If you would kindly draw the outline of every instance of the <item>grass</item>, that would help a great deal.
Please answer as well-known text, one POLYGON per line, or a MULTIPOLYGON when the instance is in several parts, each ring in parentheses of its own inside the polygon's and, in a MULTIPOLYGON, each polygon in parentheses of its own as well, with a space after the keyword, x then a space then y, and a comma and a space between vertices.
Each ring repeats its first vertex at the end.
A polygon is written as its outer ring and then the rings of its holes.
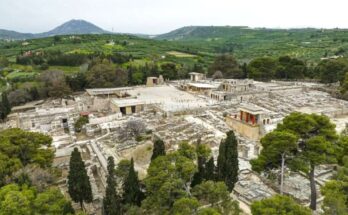
POLYGON ((63 66, 62 66, 51 66, 50 65, 49 70, 58 70, 62 71, 67 75, 71 75, 79 72, 80 71, 80 67, 63 66))
POLYGON ((175 51, 171 51, 167 52, 167 54, 172 55, 179 58, 189 58, 196 57, 196 56, 191 54, 175 51))

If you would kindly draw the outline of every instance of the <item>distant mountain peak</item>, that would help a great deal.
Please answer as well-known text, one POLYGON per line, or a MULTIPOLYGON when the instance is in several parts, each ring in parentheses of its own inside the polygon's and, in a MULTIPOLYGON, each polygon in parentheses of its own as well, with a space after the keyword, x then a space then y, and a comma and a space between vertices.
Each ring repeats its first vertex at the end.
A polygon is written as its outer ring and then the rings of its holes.
POLYGON ((80 19, 73 19, 69 21, 62 24, 50 31, 43 33, 46 36, 62 35, 79 34, 99 34, 108 33, 108 32, 93 24, 87 21, 80 19))
POLYGON ((59 35, 64 35, 85 34, 106 34, 111 32, 106 31, 90 22, 86 21, 82 19, 72 19, 62 24, 50 31, 38 34, 22 33, 0 29, 0 39, 21 39, 19 40, 26 39, 39 38, 52 36, 59 35))

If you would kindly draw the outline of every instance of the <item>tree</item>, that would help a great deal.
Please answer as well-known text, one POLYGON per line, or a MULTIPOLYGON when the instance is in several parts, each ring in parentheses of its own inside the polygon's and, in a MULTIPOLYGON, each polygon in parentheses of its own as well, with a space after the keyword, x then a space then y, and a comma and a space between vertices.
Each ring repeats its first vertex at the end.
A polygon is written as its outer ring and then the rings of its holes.
POLYGON ((165 79, 167 79, 174 80, 178 78, 178 69, 176 65, 177 64, 171 63, 165 63, 161 65, 161 73, 165 79))
POLYGON ((130 137, 135 138, 139 137, 142 133, 144 133, 146 129, 146 125, 145 124, 142 120, 136 119, 130 119, 132 120, 128 120, 125 124, 124 129, 121 130, 121 138, 126 139, 127 139, 130 137))
POLYGON ((173 205, 173 214, 181 215, 190 214, 195 214, 198 209, 198 208, 200 205, 197 199, 193 198, 183 197, 185 198, 181 198, 175 201, 173 205))
POLYGON ((11 175, 22 167, 31 164, 36 164, 42 168, 46 168, 51 166, 53 159, 54 155, 53 151, 49 148, 52 142, 52 138, 48 136, 44 135, 40 133, 24 131, 20 129, 8 129, 0 132, 0 187, 4 182, 5 178, 11 175))
POLYGON ((38 192, 34 187, 31 187, 25 184, 20 186, 16 184, 9 184, 0 188, 0 214, 5 215, 20 215, 43 214, 63 214, 61 215, 73 214, 74 212, 70 202, 66 200, 64 196, 58 188, 52 187, 42 192, 38 192))
POLYGON ((41 74, 41 81, 43 81, 48 91, 48 95, 51 97, 59 98, 70 94, 71 93, 71 89, 70 88, 67 84, 65 75, 63 71, 46 71, 41 74))
POLYGON ((127 204, 140 206, 141 200, 142 202, 143 195, 140 189, 140 186, 138 177, 137 173, 134 169, 134 162, 132 158, 131 160, 131 164, 130 166, 128 175, 124 182, 123 189, 124 190, 123 197, 123 202, 127 204))
POLYGON ((1 94, 0 107, 0 120, 2 120, 6 119, 7 115, 11 112, 11 106, 6 92, 4 92, 1 94))
POLYGON ((80 204, 81 209, 83 209, 83 202, 88 202, 86 203, 92 202, 93 198, 92 193, 89 177, 85 168, 85 165, 81 157, 81 155, 77 148, 74 148, 73 153, 72 151, 69 165, 68 184, 68 191, 73 201, 81 203, 80 204))
POLYGON ((86 75, 86 79, 88 87, 94 88, 113 87, 121 87, 127 85, 128 81, 128 76, 127 71, 124 70, 120 68, 116 68, 116 69, 109 63, 103 63, 101 64, 97 64, 92 67, 87 73, 86 75))
POLYGON ((200 140, 199 140, 196 147, 197 161, 198 170, 195 174, 192 181, 191 185, 192 187, 196 185, 201 183, 204 180, 206 180, 206 164, 211 152, 210 148, 207 147, 207 145, 203 144, 200 143, 200 140))
POLYGON ((212 77, 214 80, 217 79, 222 79, 223 77, 223 75, 221 71, 216 71, 212 76, 212 77))
POLYGON ((22 188, 15 184, 10 184, 5 186, 0 189, 0 210, 2 215, 31 215, 33 211, 33 209, 31 206, 32 201, 35 199, 35 190, 29 188, 25 186, 22 188))
MULTIPOLYGON (((218 71, 222 71, 220 72, 222 73, 224 78, 243 78, 244 75, 237 61, 233 56, 228 54, 223 54, 225 55, 220 55, 216 57, 214 62, 213 63, 210 67, 209 71, 209 75, 212 76, 218 71)), ((216 79, 216 74, 215 77, 216 79)))
POLYGON ((276 77, 282 79, 301 79, 305 77, 307 69, 306 64, 302 61, 298 59, 289 57, 290 56, 283 56, 278 58, 278 65, 276 71, 276 77))
MULTIPOLYGON (((142 203, 142 207, 144 211, 150 214, 164 214, 171 211, 173 209, 173 205, 175 201, 182 198, 189 197, 190 185, 193 176, 196 170, 193 160, 183 155, 184 154, 190 155, 190 153, 181 153, 177 152, 170 153, 163 156, 158 157, 150 163, 147 176, 144 181, 147 198, 142 203)), ((181 152, 187 151, 182 149, 181 152)))
POLYGON ((204 177, 206 180, 210 180, 215 181, 216 179, 216 168, 214 162, 214 157, 211 157, 206 164, 205 169, 205 177, 204 177))
POLYGON ((9 63, 8 59, 4 56, 0 56, 0 68, 2 67, 6 67, 10 64, 9 63))
POLYGON ((89 124, 89 120, 88 116, 80 116, 76 122, 75 121, 74 127, 76 132, 81 132, 83 126, 87 124, 88 122, 89 124))
POLYGON ((311 211, 309 209, 302 206, 297 203, 291 198, 287 196, 279 195, 278 195, 273 196, 273 197, 259 201, 256 201, 252 203, 251 207, 251 211, 253 215, 295 215, 293 214, 300 215, 311 215, 311 211))
POLYGON ((85 72, 81 72, 81 71, 76 74, 72 75, 66 77, 66 81, 70 88, 74 91, 81 91, 85 89, 87 84, 86 76, 85 72))
POLYGON ((9 100, 8 101, 10 102, 11 106, 15 106, 20 105, 32 100, 32 98, 30 94, 27 90, 23 89, 17 89, 10 92, 9 93, 8 98, 9 96, 9 100))
POLYGON ((275 59, 267 57, 260 57, 262 58, 257 58, 252 60, 249 64, 247 68, 248 72, 249 78, 253 78, 253 79, 266 81, 270 80, 275 77, 276 70, 277 66, 277 62, 275 59))
POLYGON ((222 214, 229 214, 238 215, 240 211, 238 203, 232 200, 229 195, 230 192, 229 192, 228 188, 224 182, 205 181, 200 184, 196 186, 192 189, 192 195, 203 205, 208 205, 220 212, 222 214))
POLYGON ((319 63, 315 68, 316 73, 321 82, 326 83, 330 83, 339 82, 337 81, 343 82, 344 78, 346 72, 348 72, 348 65, 345 59, 332 59, 328 60, 324 60, 319 63))
POLYGON ((159 156, 164 156, 165 154, 165 147, 164 142, 160 139, 156 139, 154 143, 153 152, 151 159, 152 160, 153 160, 159 156))
POLYGON ((71 202, 66 200, 64 196, 61 191, 57 188, 49 188, 43 192, 38 194, 36 198, 33 202, 33 206, 36 213, 37 214, 73 214, 74 210, 71 205, 71 202))
POLYGON ((336 175, 334 175, 333 180, 329 181, 321 188, 321 192, 324 196, 323 207, 322 207, 326 215, 336 214, 339 215, 344 215, 348 214, 348 156, 345 156, 342 160, 344 166, 338 166, 338 170, 336 175))
POLYGON ((230 192, 233 190, 234 186, 238 179, 238 144, 235 136, 233 131, 229 131, 228 133, 227 131, 227 138, 221 142, 221 143, 219 147, 219 151, 217 167, 217 177, 219 181, 224 181, 226 184, 230 192))
POLYGON ((107 170, 108 168, 107 184, 105 192, 105 196, 103 200, 103 206, 104 214, 107 215, 116 215, 121 214, 121 207, 118 194, 117 194, 116 190, 117 186, 115 176, 115 166, 113 157, 109 156, 111 157, 108 157, 108 163, 107 170))
POLYGON ((257 159, 251 161, 252 166, 253 170, 260 172, 261 171, 266 170, 266 171, 279 166, 281 167, 281 178, 280 193, 283 194, 284 171, 285 167, 285 163, 289 156, 293 155, 293 154, 297 149, 297 138, 294 134, 283 131, 274 131, 269 133, 261 139, 262 149, 261 153, 257 159))
POLYGON ((278 125, 276 130, 281 131, 287 131, 295 134, 298 138, 298 150, 295 157, 294 157, 290 166, 293 170, 306 172, 310 181, 311 193, 311 202, 310 207, 312 210, 316 210, 316 199, 317 201, 316 185, 314 175, 315 167, 322 164, 333 163, 337 162, 335 153, 338 146, 335 142, 337 135, 335 129, 335 125, 331 123, 329 118, 327 116, 314 114, 306 114, 295 112, 283 119, 283 123, 279 124, 278 125))
POLYGON ((115 173, 117 177, 117 184, 123 184, 126 179, 128 176, 129 170, 131 167, 131 161, 129 160, 127 160, 123 159, 125 160, 120 160, 115 171, 115 173))

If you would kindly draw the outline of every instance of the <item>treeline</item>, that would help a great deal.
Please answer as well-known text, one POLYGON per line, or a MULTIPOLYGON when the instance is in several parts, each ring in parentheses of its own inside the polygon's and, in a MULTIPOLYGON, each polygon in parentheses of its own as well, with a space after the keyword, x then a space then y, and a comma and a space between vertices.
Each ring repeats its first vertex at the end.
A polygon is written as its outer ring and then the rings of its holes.
POLYGON ((240 65, 232 55, 219 55, 215 60, 208 70, 208 76, 215 78, 249 78, 262 81, 268 81, 274 79, 291 80, 316 79, 323 83, 344 82, 346 72, 348 72, 348 61, 346 58, 330 59, 320 61, 317 65, 309 64, 299 59, 287 56, 283 56, 278 58, 267 57, 255 58, 247 64, 245 63, 240 65))
POLYGON ((76 52, 70 53, 64 53, 59 50, 55 50, 53 51, 39 51, 31 52, 31 51, 23 53, 16 58, 16 63, 22 65, 34 65, 39 66, 42 68, 48 68, 48 66, 79 66, 85 63, 87 63, 96 58, 106 59, 112 62, 117 64, 121 64, 132 61, 133 59, 132 55, 123 54, 118 52, 113 52, 109 54, 101 53, 103 52, 81 53, 76 52))

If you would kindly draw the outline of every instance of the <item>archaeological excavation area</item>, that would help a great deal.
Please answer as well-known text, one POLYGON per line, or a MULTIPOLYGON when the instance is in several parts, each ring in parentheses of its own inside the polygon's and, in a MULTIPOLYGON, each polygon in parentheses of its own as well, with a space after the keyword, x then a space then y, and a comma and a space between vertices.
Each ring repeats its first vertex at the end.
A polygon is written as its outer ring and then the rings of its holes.
MULTIPOLYGON (((117 163, 123 159, 134 159, 136 172, 138 171, 140 179, 146 176, 152 152, 154 138, 160 138, 164 141, 167 151, 175 151, 179 143, 186 141, 193 143, 199 139, 211 148, 216 159, 220 142, 226 137, 226 132, 230 130, 234 131, 238 139, 239 169, 239 179, 231 195, 240 202, 242 208, 247 212, 252 201, 269 197, 278 192, 277 183, 251 170, 250 160, 257 157, 261 150, 260 138, 277 127, 283 118, 293 112, 313 113, 327 115, 336 126, 337 132, 343 132, 348 122, 348 102, 334 98, 322 90, 325 86, 318 83, 273 81, 269 82, 260 82, 249 79, 222 79, 212 80, 199 73, 190 73, 190 80, 164 81, 162 77, 150 77, 145 86, 97 89, 88 89, 84 92, 62 99, 39 101, 28 103, 22 106, 14 107, 5 124, 0 124, 1 128, 17 128, 44 133, 52 136, 55 153, 54 165, 62 170, 62 179, 59 185, 62 191, 67 192, 66 176, 68 171, 70 155, 74 147, 78 147, 86 164, 91 181, 94 200, 92 204, 87 205, 89 212, 101 213, 101 204, 106 184, 107 158, 112 155, 117 163), (74 126, 80 117, 87 117, 89 122, 77 133, 74 126)), ((301 174, 286 171, 284 191, 304 204, 308 204, 310 193, 309 181, 301 174)), ((321 186, 330 178, 333 170, 331 166, 322 166, 315 171, 317 185, 321 186)), ((319 204, 322 199, 319 192, 319 204)))

